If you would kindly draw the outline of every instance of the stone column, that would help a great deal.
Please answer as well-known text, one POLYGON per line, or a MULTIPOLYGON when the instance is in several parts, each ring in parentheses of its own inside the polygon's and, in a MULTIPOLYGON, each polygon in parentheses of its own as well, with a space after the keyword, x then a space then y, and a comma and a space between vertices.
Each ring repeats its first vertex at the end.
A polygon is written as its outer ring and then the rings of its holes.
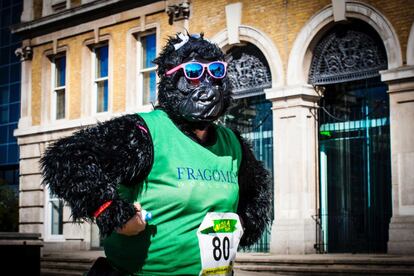
POLYGON ((29 41, 23 41, 23 47, 16 49, 15 54, 20 58, 21 64, 21 113, 18 125, 19 130, 20 129, 31 126, 32 122, 31 117, 31 88, 32 82, 31 84, 32 56, 32 48, 28 45, 29 41))
POLYGON ((403 254, 414 254, 414 145, 414 66, 405 66, 399 68, 381 72, 382 81, 388 83, 388 88, 390 107, 390 124, 391 158, 392 192, 392 216, 389 230, 388 253, 403 254))
POLYGON ((280 254, 298 254, 315 253, 314 247, 316 228, 312 216, 316 214, 318 190, 317 124, 316 117, 319 97, 312 87, 308 85, 300 85, 292 87, 286 87, 279 89, 273 89, 266 91, 267 98, 272 101, 274 132, 274 164, 275 218, 272 229, 270 252, 280 254))

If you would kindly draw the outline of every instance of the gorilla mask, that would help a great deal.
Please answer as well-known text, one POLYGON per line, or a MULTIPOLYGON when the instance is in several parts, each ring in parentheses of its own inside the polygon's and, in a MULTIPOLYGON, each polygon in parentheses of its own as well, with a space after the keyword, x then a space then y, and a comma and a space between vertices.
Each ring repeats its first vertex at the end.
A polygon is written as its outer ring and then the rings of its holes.
POLYGON ((227 64, 224 62, 224 55, 218 46, 203 38, 203 34, 187 36, 180 33, 175 37, 170 37, 166 45, 160 55, 154 62, 158 67, 157 72, 160 78, 159 89, 159 106, 167 112, 171 118, 181 121, 183 120, 193 124, 202 123, 201 125, 214 121, 222 115, 226 110, 230 103, 230 82, 225 72, 227 64))

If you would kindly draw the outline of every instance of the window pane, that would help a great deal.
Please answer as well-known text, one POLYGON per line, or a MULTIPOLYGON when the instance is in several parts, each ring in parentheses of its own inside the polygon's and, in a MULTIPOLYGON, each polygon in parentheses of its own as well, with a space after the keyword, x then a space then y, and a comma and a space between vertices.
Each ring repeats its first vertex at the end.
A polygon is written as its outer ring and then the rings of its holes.
POLYGON ((9 68, 7 65, 6 67, 0 68, 0 85, 5 84, 7 84, 9 81, 9 68))
POLYGON ((7 7, 11 5, 12 1, 13 0, 4 0, 2 1, 3 3, 3 7, 7 7))
POLYGON ((18 163, 18 156, 19 158, 18 149, 18 145, 16 144, 9 144, 8 149, 8 163, 18 163))
POLYGON ((0 37, 3 44, 4 45, 6 45, 10 43, 10 32, 8 28, 3 28, 0 32, 1 36, 2 37, 0 37))
POLYGON ((7 123, 9 120, 9 110, 8 106, 0 106, 0 123, 7 123))
POLYGON ((54 235, 59 235, 63 234, 63 223, 62 219, 63 207, 62 201, 54 199, 50 201, 51 207, 51 234, 54 235))
POLYGON ((8 133, 8 126, 0 126, 0 144, 2 144, 7 143, 8 133))
POLYGON ((104 112, 108 111, 108 80, 103 80, 105 81, 101 81, 97 82, 97 112, 104 112))
POLYGON ((95 49, 96 54, 97 64, 96 77, 99 78, 108 76, 108 47, 107 45, 95 49))
POLYGON ((155 71, 151 71, 149 72, 144 72, 143 75, 143 86, 144 104, 155 103, 156 97, 156 76, 155 71))
POLYGON ((7 145, 1 145, 0 148, 0 164, 3 163, 3 164, 7 162, 7 145))
POLYGON ((16 84, 10 86, 10 102, 19 102, 20 100, 20 83, 16 83, 16 84))
POLYGON ((8 141, 11 142, 15 143, 16 141, 16 137, 15 139, 13 132, 14 134, 14 130, 17 128, 17 124, 11 124, 13 125, 9 125, 8 128, 8 141))
POLYGON ((63 89, 55 91, 56 95, 56 119, 61 119, 65 117, 65 89, 63 89))
POLYGON ((21 77, 20 75, 21 67, 20 63, 16 64, 14 64, 11 66, 10 81, 11 82, 15 82, 20 81, 21 77))
POLYGON ((19 120, 20 114, 20 104, 18 103, 14 103, 16 104, 10 104, 10 113, 9 118, 10 122, 17 122, 19 120))
POLYGON ((0 48, 0 65, 3 65, 9 63, 9 61, 10 55, 8 54, 9 50, 9 47, 4 47, 0 48))
POLYGON ((4 87, 0 87, 0 105, 8 103, 8 86, 2 86, 4 87))
POLYGON ((55 63, 56 73, 55 71, 56 77, 56 81, 55 85, 56 87, 65 86, 66 70, 66 56, 62 56, 55 59, 55 63))
MULTIPOLYGON (((15 24, 20 22, 20 18, 22 11, 22 5, 20 4, 17 5, 12 8, 12 24, 15 24)), ((21 1, 17 1, 15 2, 19 2, 21 1)))
POLYGON ((4 27, 10 25, 11 21, 11 9, 3 9, 3 11, 1 13, 1 25, 4 27))
POLYGON ((143 62, 142 66, 143 68, 147 68, 155 66, 152 62, 155 59, 156 55, 156 38, 155 34, 149 34, 151 35, 144 36, 141 38, 141 42, 143 49, 143 62))

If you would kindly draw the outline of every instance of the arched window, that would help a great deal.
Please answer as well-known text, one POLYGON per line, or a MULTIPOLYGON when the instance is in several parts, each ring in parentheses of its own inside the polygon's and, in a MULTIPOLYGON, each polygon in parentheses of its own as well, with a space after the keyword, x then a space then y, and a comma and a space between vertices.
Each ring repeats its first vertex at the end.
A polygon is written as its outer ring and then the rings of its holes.
MULTIPOLYGON (((233 103, 226 114, 221 119, 221 123, 231 128, 239 131, 243 137, 247 139, 252 145, 256 158, 262 160, 269 171, 273 172, 273 129, 271 103, 265 99, 264 89, 271 87, 271 76, 268 64, 265 58, 258 48, 252 44, 247 43, 242 46, 233 47, 227 53, 230 60, 229 63, 228 73, 233 87, 233 103)), ((250 248, 251 251, 261 252, 265 252, 269 251, 270 236, 270 229, 267 229, 259 242, 250 248)))
POLYGON ((309 82, 314 85, 321 85, 358 80, 370 78, 379 76, 379 70, 387 69, 387 61, 384 47, 378 35, 368 26, 361 22, 353 25, 339 25, 329 32, 318 44, 314 52, 309 75, 309 82))
POLYGON ((309 81, 321 94, 318 122, 319 127, 320 209, 319 216, 322 227, 321 249, 330 252, 385 252, 388 238, 388 226, 391 215, 391 193, 389 119, 389 103, 386 85, 381 82, 378 71, 387 68, 386 52, 382 42, 373 29, 361 21, 354 20, 334 27, 319 41, 315 48, 309 75, 309 81))

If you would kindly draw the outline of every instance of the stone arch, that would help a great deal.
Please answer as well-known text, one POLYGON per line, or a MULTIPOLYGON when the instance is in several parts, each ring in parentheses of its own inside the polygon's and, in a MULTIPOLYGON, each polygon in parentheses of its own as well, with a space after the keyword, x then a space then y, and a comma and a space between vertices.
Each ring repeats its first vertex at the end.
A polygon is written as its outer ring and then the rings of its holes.
MULTIPOLYGON (((269 37, 262 32, 252 27, 248 26, 240 25, 239 28, 239 36, 241 41, 249 42, 253 44, 258 47, 265 57, 268 63, 271 72, 272 80, 272 88, 284 86, 284 78, 282 62, 280 56, 279 52, 277 48, 269 37)), ((217 44, 221 49, 226 50, 233 46, 228 43, 228 33, 226 28, 214 36, 211 41, 217 44)))
MULTIPOLYGON (((287 73, 287 85, 296 85, 307 84, 308 72, 312 56, 312 51, 319 39, 329 28, 334 22, 333 11, 332 4, 325 8, 313 16, 306 24, 299 33, 294 43, 289 57, 287 73)), ((396 68, 402 66, 402 60, 401 47, 396 33, 390 22, 382 14, 372 7, 367 4, 353 1, 346 3, 346 17, 359 19, 367 23, 376 30, 383 42, 386 50, 388 65, 388 69, 396 68)))
POLYGON ((414 65, 414 22, 411 27, 411 28, 407 45, 407 65, 414 65))

